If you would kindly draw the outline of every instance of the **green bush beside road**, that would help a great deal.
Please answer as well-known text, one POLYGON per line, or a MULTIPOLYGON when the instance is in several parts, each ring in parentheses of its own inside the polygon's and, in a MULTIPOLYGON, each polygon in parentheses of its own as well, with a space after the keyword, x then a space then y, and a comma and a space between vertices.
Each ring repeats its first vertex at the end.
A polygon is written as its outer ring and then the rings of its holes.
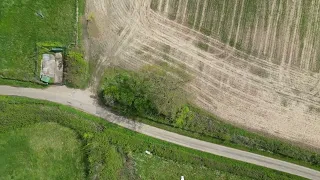
POLYGON ((102 83, 101 91, 101 95, 105 104, 116 109, 126 115, 149 116, 162 117, 170 121, 175 119, 179 116, 182 117, 182 112, 187 101, 186 97, 187 93, 180 87, 183 83, 183 81, 170 75, 167 71, 155 66, 149 66, 138 72, 127 71, 122 69, 110 69, 106 73, 105 77, 102 83))

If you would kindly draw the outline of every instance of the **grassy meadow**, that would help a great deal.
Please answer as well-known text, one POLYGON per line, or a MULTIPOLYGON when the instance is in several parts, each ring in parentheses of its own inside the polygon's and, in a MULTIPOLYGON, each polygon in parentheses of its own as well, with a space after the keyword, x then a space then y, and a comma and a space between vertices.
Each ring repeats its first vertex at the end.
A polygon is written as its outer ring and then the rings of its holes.
POLYGON ((227 179, 231 180, 246 179, 251 179, 231 174, 223 171, 213 170, 209 168, 198 166, 194 166, 190 164, 183 164, 175 162, 171 160, 165 159, 157 156, 144 154, 135 154, 133 158, 136 163, 137 174, 138 173, 142 179, 160 179, 164 180, 171 179, 179 179, 180 176, 184 176, 185 178, 192 179, 204 179, 202 180, 208 179, 223 180, 227 179))
MULTIPOLYGON (((36 54, 36 42, 59 42, 67 46, 68 45, 76 40, 75 34, 76 12, 76 1, 62 0, 49 1, 41 0, 34 1, 16 0, 5 0, 0 2, 0 78, 5 78, 31 82, 36 81, 38 65, 36 54), (39 14, 43 14, 42 18, 39 14)), ((80 10, 83 10, 82 5, 84 1, 80 0, 80 10)))
POLYGON ((84 179, 85 175, 82 148, 81 142, 77 138, 77 134, 70 129, 59 125, 55 123, 38 123, 30 126, 0 134, 0 179, 84 179))
POLYGON ((201 179, 201 176, 194 176, 196 171, 202 172, 208 177, 218 178, 231 177, 238 179, 302 179, 296 176, 257 166, 186 148, 159 140, 125 129, 101 119, 76 110, 70 107, 50 102, 19 97, 0 96, 0 110, 1 114, 0 125, 0 163, 9 165, 0 167, 1 175, 12 178, 16 175, 12 172, 23 172, 25 177, 32 178, 42 177, 43 169, 50 169, 50 174, 53 179, 57 177, 67 169, 69 171, 64 173, 64 177, 71 175, 80 179, 155 179, 172 178, 179 179, 183 170, 190 171, 184 174, 185 178, 201 179), (146 149, 152 153, 151 157, 145 155, 146 149), (164 175, 162 170, 167 170, 170 166, 171 170, 164 175), (39 174, 28 174, 31 170, 39 172, 39 174), (157 175, 152 177, 149 172, 157 175), (162 167, 157 170, 157 166, 162 167), (74 172, 69 172, 72 168, 74 172))

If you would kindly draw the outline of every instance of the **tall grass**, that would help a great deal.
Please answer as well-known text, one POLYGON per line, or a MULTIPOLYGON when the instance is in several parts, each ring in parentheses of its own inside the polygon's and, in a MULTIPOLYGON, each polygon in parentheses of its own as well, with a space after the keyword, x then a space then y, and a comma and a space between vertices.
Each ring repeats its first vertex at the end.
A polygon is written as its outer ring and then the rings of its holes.
POLYGON ((82 146, 80 141, 78 139, 76 133, 69 129, 54 123, 42 123, 36 124, 30 126, 0 134, 0 173, 1 179, 81 179, 85 179, 85 166, 83 160, 82 146))

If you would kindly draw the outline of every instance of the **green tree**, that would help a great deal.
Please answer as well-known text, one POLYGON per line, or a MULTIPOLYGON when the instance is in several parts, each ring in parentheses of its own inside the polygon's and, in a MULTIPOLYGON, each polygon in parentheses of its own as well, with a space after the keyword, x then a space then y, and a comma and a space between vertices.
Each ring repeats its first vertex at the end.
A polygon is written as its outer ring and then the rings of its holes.
POLYGON ((187 103, 187 95, 183 88, 184 82, 178 78, 158 67, 148 66, 137 72, 128 71, 119 69, 109 69, 106 74, 102 86, 103 98, 106 105, 119 109, 126 114, 135 114, 141 116, 160 116, 173 121, 186 103, 187 103))
POLYGON ((188 94, 184 91, 183 87, 185 82, 183 80, 167 71, 156 66, 148 66, 141 70, 141 75, 143 76, 144 82, 150 86, 148 93, 154 103, 159 114, 163 115, 168 118, 175 119, 178 112, 187 102, 188 94))

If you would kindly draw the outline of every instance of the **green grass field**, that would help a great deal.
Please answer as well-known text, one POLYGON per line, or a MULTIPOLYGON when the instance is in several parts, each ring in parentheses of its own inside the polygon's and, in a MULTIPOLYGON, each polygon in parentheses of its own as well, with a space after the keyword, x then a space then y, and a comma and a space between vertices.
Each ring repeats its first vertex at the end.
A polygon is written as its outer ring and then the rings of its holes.
MULTIPOLYGON (((68 45, 76 40, 75 34, 76 12, 76 1, 62 0, 49 1, 41 0, 35 1, 13 0, 5 0, 0 2, 0 77, 27 81, 35 81, 35 76, 38 76, 37 71, 36 45, 37 42, 59 42, 67 46, 68 45), (36 16, 40 11, 44 17, 36 16)), ((80 0, 79 3, 81 4, 80 9, 82 12, 84 0, 80 0)))
POLYGON ((216 170, 214 170, 204 167, 194 166, 190 164, 182 164, 156 156, 144 154, 138 154, 133 157, 136 163, 136 168, 138 173, 142 179, 160 179, 164 180, 173 179, 179 179, 179 177, 183 176, 187 179, 202 179, 204 180, 209 179, 222 180, 228 179, 230 180, 247 179, 247 178, 216 170))
POLYGON ((84 179, 85 175, 83 158, 83 154, 81 148, 81 142, 77 139, 77 135, 73 131, 69 129, 54 123, 42 123, 0 134, 0 179, 84 179))
POLYGON ((179 179, 180 173, 184 170, 191 172, 184 175, 187 177, 196 177, 190 179, 201 179, 201 176, 195 176, 194 172, 203 172, 207 177, 220 178, 227 177, 241 179, 301 179, 299 177, 257 166, 225 158, 186 148, 159 140, 119 127, 104 120, 87 114, 66 106, 44 101, 18 97, 0 96, 0 110, 1 114, 0 125, 0 148, 0 159, 2 164, 9 164, 6 170, 1 170, 5 168, 0 166, 1 172, 1 177, 4 173, 8 176, 14 174, 11 172, 24 172, 27 179, 40 177, 44 176, 41 173, 50 166, 55 167, 50 169, 50 174, 54 178, 55 174, 60 180, 59 173, 64 171, 73 169, 73 172, 66 172, 62 175, 68 176, 80 177, 70 179, 95 179, 150 179, 147 172, 158 174, 154 179, 160 179, 173 177, 179 179), (146 159, 143 154, 146 149, 152 152, 154 159, 146 159), (28 167, 38 173, 29 175, 30 170, 23 167, 28 167), (158 166, 162 169, 151 168, 140 171, 147 166, 154 167, 158 166), (172 168, 165 176, 161 175, 167 168, 172 168), (14 158, 6 160, 14 154, 14 158), (24 155, 18 152, 24 151, 24 155), (164 167, 165 163, 170 166, 164 167))

